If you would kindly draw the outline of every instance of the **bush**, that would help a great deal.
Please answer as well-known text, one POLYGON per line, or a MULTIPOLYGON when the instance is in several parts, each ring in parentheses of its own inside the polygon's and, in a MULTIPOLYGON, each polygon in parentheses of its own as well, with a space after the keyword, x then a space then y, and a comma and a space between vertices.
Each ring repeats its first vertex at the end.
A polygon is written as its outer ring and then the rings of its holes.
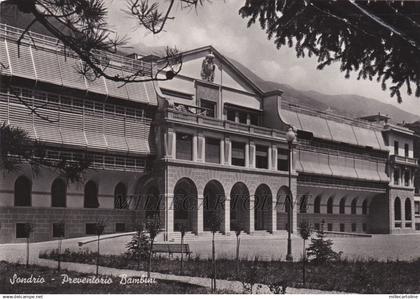
POLYGON ((137 229, 137 230, 136 234, 132 237, 131 241, 127 243, 126 247, 127 249, 126 256, 132 259, 133 259, 137 260, 138 266, 139 269, 141 260, 146 260, 149 256, 151 254, 150 249, 150 239, 143 229, 143 226, 140 225, 137 229))

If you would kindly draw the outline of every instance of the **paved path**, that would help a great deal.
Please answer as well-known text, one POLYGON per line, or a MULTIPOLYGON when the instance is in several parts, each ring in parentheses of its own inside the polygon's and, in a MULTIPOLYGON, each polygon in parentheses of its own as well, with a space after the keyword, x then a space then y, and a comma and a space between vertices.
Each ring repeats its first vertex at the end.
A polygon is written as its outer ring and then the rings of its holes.
MULTIPOLYGON (((209 288, 211 287, 211 281, 209 278, 182 276, 152 272, 151 277, 156 279, 183 282, 209 288)), ((132 270, 124 269, 119 269, 104 267, 100 267, 98 272, 102 275, 111 275, 117 277, 123 275, 127 275, 127 277, 137 277, 146 276, 148 272, 132 270)), ((227 291, 242 294, 243 292, 243 287, 240 281, 217 280, 216 284, 219 291, 227 291)), ((61 265, 62 269, 84 273, 89 273, 96 274, 96 266, 94 265, 64 262, 61 265)), ((313 289, 309 289, 287 288, 286 293, 289 294, 336 294, 341 292, 324 291, 313 289)), ((57 262, 50 260, 42 259, 38 259, 36 263, 39 265, 53 268, 57 268, 57 262)), ((260 288, 256 291, 256 286, 254 286, 254 293, 263 294, 271 294, 271 293, 267 285, 259 284, 260 288)))
MULTIPOLYGON (((53 268, 57 268, 57 262, 55 261, 39 258, 39 252, 56 248, 58 241, 48 241, 50 242, 32 243, 30 249, 30 263, 42 266, 53 268)), ((0 260, 4 260, 10 262, 25 263, 26 251, 26 243, 18 244, 4 244, 0 245, 0 260)), ((210 288, 211 281, 209 278, 182 276, 159 273, 151 273, 151 277, 158 279, 183 282, 210 288)), ((128 276, 144 276, 148 273, 144 271, 139 271, 124 269, 119 269, 104 267, 100 267, 99 274, 118 276, 125 274, 128 276)), ((62 262, 62 269, 84 273, 96 273, 96 265, 62 262)), ((217 280, 217 289, 237 293, 243 293, 243 287, 240 281, 217 280)), ((338 293, 313 289, 307 289, 287 288, 287 294, 315 294, 338 293)), ((75 249, 79 248, 78 242, 82 241, 86 241, 91 238, 82 238, 63 240, 63 248, 70 248, 75 249)), ((266 285, 262 285, 257 293, 270 293, 269 289, 266 285)), ((107 245, 101 244, 102 251, 106 251, 107 245)))

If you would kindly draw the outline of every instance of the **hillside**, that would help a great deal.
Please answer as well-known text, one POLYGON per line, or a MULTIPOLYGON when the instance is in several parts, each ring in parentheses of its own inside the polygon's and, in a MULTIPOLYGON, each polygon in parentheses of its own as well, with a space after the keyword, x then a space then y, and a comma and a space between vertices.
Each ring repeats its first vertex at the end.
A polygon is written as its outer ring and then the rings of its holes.
POLYGON ((240 71, 247 75, 252 80, 263 90, 267 91, 275 89, 279 89, 284 92, 283 97, 285 100, 301 106, 306 106, 318 110, 324 111, 328 110, 341 115, 351 117, 358 117, 380 113, 391 117, 392 121, 400 123, 403 122, 410 123, 420 120, 420 116, 407 112, 393 105, 387 104, 372 98, 369 98, 358 95, 329 95, 310 90, 298 90, 289 85, 276 82, 266 81, 260 78, 260 77, 237 61, 230 59, 240 71))

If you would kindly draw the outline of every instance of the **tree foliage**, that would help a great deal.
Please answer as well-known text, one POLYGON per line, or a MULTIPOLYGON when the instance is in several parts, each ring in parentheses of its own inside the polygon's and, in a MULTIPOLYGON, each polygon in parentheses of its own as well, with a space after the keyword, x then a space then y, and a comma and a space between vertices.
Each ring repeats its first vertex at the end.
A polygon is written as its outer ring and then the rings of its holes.
MULTIPOLYGON (((107 21, 108 11, 104 0, 5 0, 6 4, 16 5, 19 11, 33 15, 33 19, 25 29, 18 40, 18 45, 26 37, 32 39, 28 32, 35 23, 40 23, 49 33, 60 41, 67 51, 71 51, 80 58, 82 62, 78 67, 78 71, 89 80, 94 80, 101 77, 124 84, 136 82, 142 82, 154 80, 170 80, 181 70, 182 60, 179 51, 175 48, 167 48, 159 67, 152 66, 134 69, 124 75, 108 71, 112 55, 118 52, 127 45, 128 37, 119 35, 116 31, 111 30, 107 21), (167 74, 163 78, 160 74, 167 74)), ((147 14, 138 18, 151 19, 147 14)), ((158 5, 153 5, 154 11, 158 12, 158 5)), ((129 6, 134 4, 127 2, 129 6)), ((184 0, 177 0, 184 3, 184 0)), ((140 1, 148 3, 150 1, 140 1)), ((32 41, 36 47, 36 42, 32 41)))
POLYGON ((38 175, 42 167, 47 167, 54 170, 69 182, 73 183, 83 181, 84 175, 91 164, 91 160, 87 156, 77 160, 68 160, 64 155, 58 159, 49 159, 46 155, 46 146, 41 142, 31 139, 26 131, 18 127, 14 127, 4 123, 0 127, 0 163, 2 171, 8 173, 17 171, 25 164, 30 165, 35 176, 38 175))
POLYGON ((307 255, 311 262, 318 264, 323 264, 335 261, 339 259, 341 255, 341 251, 339 254, 332 249, 333 241, 329 239, 326 239, 326 235, 324 229, 324 220, 321 224, 320 229, 316 233, 316 237, 311 239, 311 243, 307 250, 307 255))
POLYGON ((355 1, 345 0, 341 1, 323 0, 277 0, 273 1, 261 0, 246 0, 244 5, 239 12, 243 18, 248 18, 248 26, 258 22, 278 48, 285 46, 294 47, 298 58, 315 55, 318 59, 318 70, 334 62, 340 63, 340 70, 345 73, 345 77, 349 78, 352 72, 356 73, 358 79, 376 80, 381 83, 382 89, 389 89, 391 97, 397 96, 398 102, 402 102, 401 89, 404 85, 409 96, 415 89, 415 96, 420 97, 420 28, 420 3, 415 1, 355 1))

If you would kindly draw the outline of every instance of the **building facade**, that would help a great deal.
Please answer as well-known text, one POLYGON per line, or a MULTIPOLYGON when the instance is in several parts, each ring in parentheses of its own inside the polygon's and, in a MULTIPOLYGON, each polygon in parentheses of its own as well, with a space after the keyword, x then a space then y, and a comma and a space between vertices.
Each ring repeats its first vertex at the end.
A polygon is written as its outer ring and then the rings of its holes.
MULTIPOLYGON (((65 237, 70 238, 94 233, 94 223, 101 219, 106 222, 105 233, 131 231, 148 217, 158 216, 167 241, 175 238, 182 228, 196 235, 204 235, 210 230, 216 217, 219 231, 227 236, 238 227, 249 234, 279 234, 288 229, 288 211, 291 212, 291 231, 296 232, 299 221, 306 220, 318 228, 324 220, 326 230, 341 233, 410 233, 416 230, 416 205, 414 199, 414 176, 418 163, 414 153, 412 130, 373 118, 352 119, 299 107, 283 100, 281 90, 263 91, 223 55, 210 46, 184 52, 182 72, 170 81, 121 84, 102 78, 92 81, 78 74, 74 67, 81 63, 75 55, 63 49, 54 38, 34 33, 18 47, 16 42, 22 30, 2 24, 0 30, 0 58, 2 63, 0 99, 0 121, 25 130, 30 137, 47 145, 46 157, 53 160, 62 157, 69 159, 87 158, 93 162, 81 183, 71 184, 52 169, 43 168, 37 175, 24 163, 20 170, 0 176, 0 242, 21 242, 25 223, 34 223, 33 239, 38 241, 54 239, 59 223, 64 223, 65 237), (290 127, 296 132, 296 139, 288 142, 286 135, 290 127), (26 106, 34 107, 43 118, 31 113, 26 106)), ((150 70, 160 61, 146 62, 141 58, 107 55, 111 62, 107 72, 114 74, 128 74, 139 69, 150 70)))

